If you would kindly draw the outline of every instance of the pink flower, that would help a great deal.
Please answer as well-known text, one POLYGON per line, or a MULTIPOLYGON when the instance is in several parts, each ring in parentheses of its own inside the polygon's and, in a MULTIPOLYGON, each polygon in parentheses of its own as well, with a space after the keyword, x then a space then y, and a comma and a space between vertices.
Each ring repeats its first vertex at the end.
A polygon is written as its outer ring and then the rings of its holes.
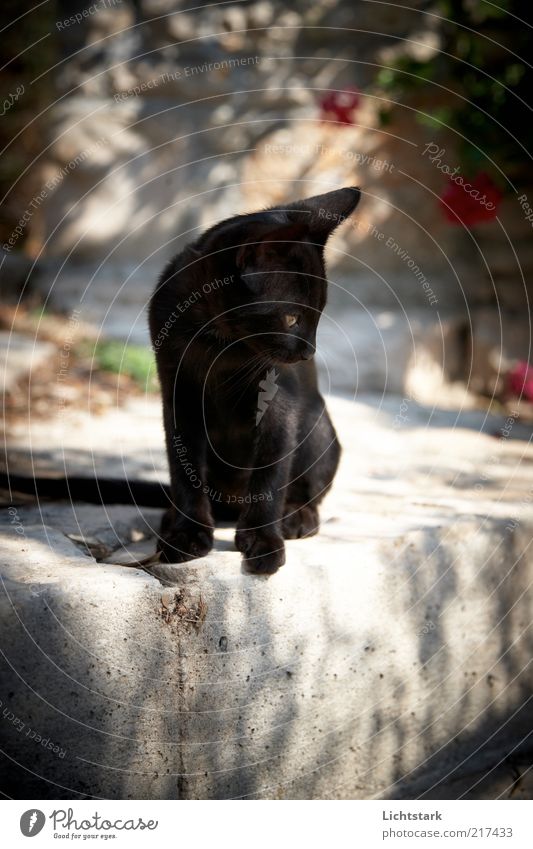
POLYGON ((352 86, 341 90, 333 90, 324 95, 320 101, 321 115, 322 119, 335 121, 344 124, 354 124, 355 120, 355 113, 360 103, 361 95, 358 89, 352 86))
POLYGON ((462 225, 469 227, 478 223, 491 220, 497 216, 499 203, 502 197, 501 193, 489 176, 485 173, 481 173, 473 179, 457 176, 450 179, 440 198, 440 203, 446 218, 450 223, 462 225))
POLYGON ((533 367, 524 361, 520 361, 506 374, 506 390, 508 394, 521 397, 528 401, 533 401, 533 367))

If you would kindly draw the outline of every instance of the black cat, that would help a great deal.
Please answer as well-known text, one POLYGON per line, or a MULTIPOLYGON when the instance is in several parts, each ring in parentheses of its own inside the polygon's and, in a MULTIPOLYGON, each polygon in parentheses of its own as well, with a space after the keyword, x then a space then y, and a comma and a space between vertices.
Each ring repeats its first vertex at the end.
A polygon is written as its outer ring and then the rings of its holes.
POLYGON ((274 573, 285 561, 284 539, 310 536, 318 531, 318 504, 332 484, 341 449, 318 387, 314 360, 316 327, 326 302, 327 281, 322 250, 329 235, 356 207, 361 195, 357 188, 343 188, 281 207, 220 222, 187 247, 166 266, 150 303, 150 330, 162 389, 163 413, 171 481, 171 505, 163 518, 159 547, 163 561, 179 562, 206 555, 212 547, 215 518, 238 518, 235 542, 251 572, 274 573))

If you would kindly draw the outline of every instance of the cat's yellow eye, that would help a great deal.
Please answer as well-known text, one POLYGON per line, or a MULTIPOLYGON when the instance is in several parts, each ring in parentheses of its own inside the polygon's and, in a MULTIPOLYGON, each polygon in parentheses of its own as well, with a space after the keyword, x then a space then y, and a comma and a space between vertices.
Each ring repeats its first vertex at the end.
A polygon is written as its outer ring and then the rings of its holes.
POLYGON ((285 321, 288 327, 293 327, 298 321, 298 316, 293 314, 289 314, 285 315, 285 321))

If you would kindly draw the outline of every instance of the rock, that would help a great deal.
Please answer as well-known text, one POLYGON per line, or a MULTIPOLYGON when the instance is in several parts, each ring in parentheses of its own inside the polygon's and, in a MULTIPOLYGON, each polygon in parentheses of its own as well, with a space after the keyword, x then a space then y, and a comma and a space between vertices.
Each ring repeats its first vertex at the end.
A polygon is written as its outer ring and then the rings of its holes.
POLYGON ((155 553, 155 537, 152 536, 147 539, 124 546, 107 555, 102 558, 103 562, 119 565, 130 566, 135 565, 150 558, 155 553))
POLYGON ((56 503, 44 501, 34 507, 26 506, 24 516, 27 523, 35 527, 39 522, 50 527, 60 527, 69 544, 86 556, 90 556, 90 548, 99 544, 113 551, 128 546, 142 538, 153 538, 159 518, 159 511, 151 508, 143 508, 142 512, 135 513, 130 507, 119 505, 109 505, 103 506, 60 502, 56 503))
POLYGON ((22 297, 27 297, 33 286, 37 273, 35 263, 31 258, 21 253, 12 253, 0 250, 0 300, 5 303, 11 303, 18 304, 22 297))
POLYGON ((31 376, 32 372, 53 359, 56 354, 56 347, 51 343, 45 342, 14 332, 0 331, 0 385, 3 392, 10 392, 14 390, 19 382, 31 376))
MULTIPOLYGON (((533 647, 526 625, 530 621, 533 517, 530 431, 518 422, 504 438, 503 420, 475 410, 461 412, 433 410, 399 397, 361 397, 357 403, 331 398, 329 406, 344 449, 340 473, 322 511, 322 531, 316 538, 288 542, 286 566, 269 579, 244 574, 229 525, 217 529, 215 551, 199 561, 168 567, 164 583, 139 569, 97 562, 67 537, 67 532, 124 545, 155 525, 160 512, 136 507, 106 507, 62 504, 20 508, 0 516, 2 589, 0 620, 3 674, 1 745, 10 761, 10 794, 16 798, 391 798, 494 796, 514 787, 500 771, 491 784, 491 769, 512 751, 515 757, 529 758, 523 743, 530 729, 528 665, 533 647), (53 743, 50 749, 36 743, 36 734, 53 743)), ((136 444, 146 453, 160 449, 161 431, 154 403, 152 436, 130 429, 124 463, 136 469, 136 444)))
POLYGON ((85 553, 99 561, 105 560, 105 558, 109 556, 111 550, 109 546, 101 542, 98 538, 94 537, 75 534, 67 534, 67 537, 81 548, 85 553))
MULTIPOLYGON (((416 375, 422 378, 420 397, 435 401, 454 382, 455 362, 466 353, 456 342, 456 329, 474 309, 498 309, 527 314, 533 266, 530 224, 515 196, 504 197, 498 219, 467 231, 446 222, 438 201, 447 180, 443 169, 427 155, 437 136, 444 168, 452 170, 459 165, 456 136, 418 122, 414 133, 413 115, 450 107, 447 97, 436 98, 433 90, 421 90, 406 109, 393 109, 386 124, 382 122, 383 99, 376 85, 376 69, 390 64, 400 52, 431 57, 439 47, 433 26, 414 32, 413 17, 394 5, 380 10, 380 32, 376 34, 374 5, 358 0, 344 0, 289 9, 279 0, 192 7, 182 12, 169 0, 142 0, 136 12, 131 4, 116 4, 98 10, 76 26, 57 33, 63 60, 57 63, 61 95, 50 109, 49 138, 38 179, 46 194, 28 225, 29 245, 47 245, 38 292, 54 309, 77 311, 106 335, 148 344, 146 305, 164 262, 201 231, 221 219, 343 185, 361 184, 364 196, 355 216, 338 228, 326 251, 331 281, 347 288, 370 315, 353 315, 353 322, 371 342, 365 364, 360 357, 360 388, 411 393, 415 372, 409 352, 414 343, 405 317, 426 311, 420 338, 416 329, 416 375), (354 125, 339 125, 323 117, 320 104, 327 91, 350 85, 362 90, 354 125), (391 346, 387 376, 384 372, 381 353, 370 324, 383 312, 394 313, 387 336, 391 346), (444 333, 449 350, 438 352, 438 321, 452 319, 444 333)), ((520 190, 530 197, 530 185, 520 183, 520 190)))

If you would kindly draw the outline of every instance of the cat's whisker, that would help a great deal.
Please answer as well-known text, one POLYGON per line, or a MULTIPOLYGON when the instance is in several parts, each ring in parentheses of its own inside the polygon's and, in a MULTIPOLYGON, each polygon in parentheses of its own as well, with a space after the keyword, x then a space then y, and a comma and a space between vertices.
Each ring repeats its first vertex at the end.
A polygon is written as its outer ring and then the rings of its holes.
POLYGON ((266 373, 274 364, 274 362, 271 357, 268 353, 261 353, 258 358, 254 363, 254 366, 246 376, 247 382, 241 395, 240 395, 238 401, 243 395, 246 390, 253 386, 256 391, 259 391, 259 382, 265 377, 266 373))
POLYGON ((246 383, 245 389, 249 386, 254 378, 266 367, 265 362, 265 358, 263 353, 257 353, 248 361, 242 366, 230 374, 228 378, 224 381, 222 385, 231 384, 232 393, 246 383))

